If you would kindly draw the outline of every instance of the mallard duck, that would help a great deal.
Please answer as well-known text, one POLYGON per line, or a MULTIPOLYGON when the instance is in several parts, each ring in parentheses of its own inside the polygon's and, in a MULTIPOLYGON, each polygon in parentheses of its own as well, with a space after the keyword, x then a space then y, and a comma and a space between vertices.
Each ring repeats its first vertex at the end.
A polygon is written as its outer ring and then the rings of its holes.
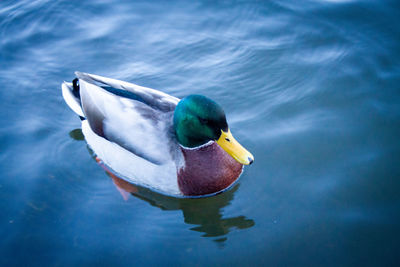
POLYGON ((91 74, 76 72, 76 78, 72 83, 64 82, 61 87, 64 100, 73 111, 80 116, 82 123, 82 131, 89 146, 106 167, 118 176, 134 184, 146 187, 163 194, 179 197, 209 196, 227 190, 238 178, 243 170, 243 166, 253 163, 253 156, 236 141, 230 132, 223 109, 216 102, 202 95, 190 95, 180 100, 163 92, 122 81, 91 74))

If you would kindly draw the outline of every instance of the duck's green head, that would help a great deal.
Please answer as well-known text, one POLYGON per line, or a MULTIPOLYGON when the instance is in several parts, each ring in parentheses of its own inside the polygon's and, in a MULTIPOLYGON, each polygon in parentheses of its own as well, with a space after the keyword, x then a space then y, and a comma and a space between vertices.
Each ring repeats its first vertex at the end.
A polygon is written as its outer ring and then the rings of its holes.
POLYGON ((174 114, 174 127, 178 142, 184 147, 193 148, 203 145, 210 141, 215 141, 230 155, 241 164, 247 165, 252 163, 254 159, 251 153, 242 147, 233 137, 229 129, 223 109, 214 101, 204 96, 198 95, 189 95, 181 100, 176 107, 174 114))

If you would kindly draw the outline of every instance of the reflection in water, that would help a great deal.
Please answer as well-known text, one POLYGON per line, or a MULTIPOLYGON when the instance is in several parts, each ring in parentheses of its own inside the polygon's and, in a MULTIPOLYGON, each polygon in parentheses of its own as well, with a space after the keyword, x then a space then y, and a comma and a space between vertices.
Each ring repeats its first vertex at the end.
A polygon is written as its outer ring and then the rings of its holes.
MULTIPOLYGON (((132 195, 147 202, 153 206, 165 210, 182 210, 185 224, 196 225, 190 230, 202 232, 204 237, 216 237, 215 241, 223 244, 227 239, 226 235, 233 229, 245 229, 254 226, 255 222, 251 219, 249 219, 244 216, 239 216, 228 218, 223 218, 222 209, 230 204, 234 197, 235 193, 239 187, 239 183, 229 190, 221 194, 211 197, 194 199, 184 198, 182 199, 163 195, 152 191, 146 188, 134 185, 114 175, 106 170, 107 173, 113 181, 123 198, 126 200, 132 195)), ((75 129, 70 132, 70 137, 79 141, 84 140, 81 129, 75 129)), ((90 148, 89 151, 95 160, 100 161, 94 155, 90 148)))
POLYGON ((71 130, 69 134, 71 138, 78 141, 82 141, 84 140, 84 136, 80 128, 77 129, 71 130))

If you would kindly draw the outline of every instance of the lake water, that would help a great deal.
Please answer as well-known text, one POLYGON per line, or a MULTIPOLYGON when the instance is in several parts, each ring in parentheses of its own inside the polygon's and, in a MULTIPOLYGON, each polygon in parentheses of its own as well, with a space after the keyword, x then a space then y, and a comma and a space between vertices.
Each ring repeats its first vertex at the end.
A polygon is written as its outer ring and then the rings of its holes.
POLYGON ((218 2, 210 1, 44 1, 2 1, 0 5, 0 200, 0 265, 70 266, 75 265, 216 265, 319 266, 333 265, 386 266, 400 264, 400 6, 398 1, 367 0, 218 2), (179 97, 194 93, 206 95, 223 105, 234 136, 255 155, 255 163, 247 168, 235 187, 220 195, 204 199, 176 199, 156 194, 144 189, 131 188, 132 194, 120 193, 115 184, 121 183, 106 173, 95 161, 82 136, 79 119, 62 100, 60 82, 72 80, 76 70, 117 78, 160 90, 179 97))

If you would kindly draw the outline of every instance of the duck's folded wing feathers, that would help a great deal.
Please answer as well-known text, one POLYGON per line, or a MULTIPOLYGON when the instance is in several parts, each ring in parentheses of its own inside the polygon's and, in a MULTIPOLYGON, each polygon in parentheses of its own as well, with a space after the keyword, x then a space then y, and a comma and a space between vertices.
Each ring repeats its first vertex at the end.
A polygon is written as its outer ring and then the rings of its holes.
MULTIPOLYGON (((172 123, 172 116, 173 112, 156 109, 140 101, 116 95, 84 79, 79 78, 81 101, 85 116, 92 130, 98 135, 112 142, 116 143, 134 154, 147 160, 155 164, 160 165, 171 160, 171 147, 175 144, 171 141, 170 130, 172 123)), ((114 87, 117 84, 106 83, 114 87)))
MULTIPOLYGON (((133 93, 132 98, 142 102, 154 108, 165 112, 174 110, 176 106, 179 101, 179 99, 170 95, 150 88, 144 87, 123 81, 115 79, 104 77, 97 75, 79 72, 74 72, 79 80, 83 80, 89 83, 94 84, 100 87, 109 87, 110 91, 114 89, 114 93, 119 93, 116 91, 121 90, 127 92, 133 93)), ((120 93, 123 95, 123 92, 120 93)))

